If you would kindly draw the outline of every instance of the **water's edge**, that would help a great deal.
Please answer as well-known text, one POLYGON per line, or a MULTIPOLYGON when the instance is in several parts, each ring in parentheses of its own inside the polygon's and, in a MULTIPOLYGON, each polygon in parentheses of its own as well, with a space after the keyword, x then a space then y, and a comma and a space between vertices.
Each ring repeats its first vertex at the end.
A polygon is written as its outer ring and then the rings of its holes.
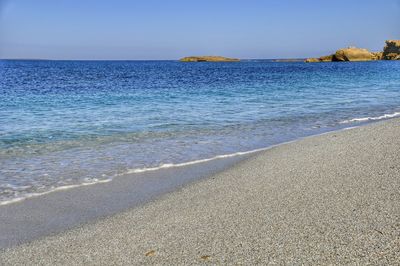
POLYGON ((305 138, 319 135, 331 132, 352 128, 379 121, 394 118, 399 116, 400 112, 396 112, 392 114, 386 114, 376 117, 355 118, 350 120, 346 120, 341 122, 342 127, 336 128, 331 128, 321 133, 312 134, 287 141, 252 150, 244 151, 240 151, 232 153, 219 155, 209 158, 200 159, 196 160, 173 164, 162 164, 156 167, 138 168, 130 169, 124 173, 105 179, 94 179, 89 182, 85 182, 77 184, 56 187, 47 191, 38 193, 31 193, 23 195, 23 196, 4 201, 0 201, 0 207, 2 206, 19 202, 32 198, 46 195, 50 193, 77 188, 83 186, 88 186, 110 182, 117 178, 129 175, 134 175, 130 178, 135 178, 137 174, 147 172, 163 170, 164 169, 182 167, 204 163, 225 158, 238 157, 246 155, 250 155, 258 152, 266 150, 279 145, 299 140, 305 138), (359 123, 355 126, 351 126, 350 123, 359 123))
MULTIPOLYGON (((384 115, 381 119, 372 119, 354 120, 361 123, 360 125, 354 126, 347 125, 340 128, 336 128, 328 129, 322 133, 312 134, 305 136, 296 138, 292 140, 282 142, 264 147, 252 150, 246 151, 240 151, 232 153, 219 155, 209 158, 200 159, 192 161, 185 162, 173 164, 162 164, 156 167, 138 168, 131 169, 126 172, 107 179, 94 179, 89 182, 85 182, 77 184, 56 187, 47 191, 38 193, 33 193, 25 194, 24 196, 11 199, 10 200, 0 201, 0 207, 2 206, 20 202, 32 198, 43 196, 51 193, 87 186, 106 183, 110 182, 118 178, 129 176, 132 178, 136 178, 137 174, 148 172, 158 171, 162 171, 164 169, 185 167, 188 166, 210 162, 216 160, 227 159, 225 158, 241 157, 254 154, 263 151, 267 150, 280 145, 290 143, 302 139, 306 138, 320 135, 332 132, 344 130, 354 128, 366 124, 371 123, 377 120, 387 119, 397 117, 397 115, 393 116, 384 115)), ((347 124, 350 122, 344 121, 343 124, 347 124)))
MULTIPOLYGON (((139 207, 164 195, 175 191, 182 187, 210 177, 250 158, 261 152, 304 139, 361 127, 353 126, 300 138, 254 151, 232 156, 220 157, 192 164, 147 171, 124 175, 105 183, 97 183, 89 186, 85 185, 56 191, 10 204, 0 206, 0 231, 0 250, 8 248, 46 236, 59 233, 68 229, 134 208, 139 207)), ((364 123, 363 126, 374 123, 378 122, 364 123)))
POLYGON ((168 193, 173 192, 184 186, 211 176, 219 172, 224 171, 254 154, 245 154, 237 156, 221 158, 205 162, 178 167, 167 168, 156 171, 151 171, 121 176, 110 181, 91 185, 79 186, 73 186, 65 189, 57 190, 6 205, 0 206, 0 250, 37 239, 45 236, 58 233, 85 223, 119 213, 128 209, 135 208, 158 198, 168 193))

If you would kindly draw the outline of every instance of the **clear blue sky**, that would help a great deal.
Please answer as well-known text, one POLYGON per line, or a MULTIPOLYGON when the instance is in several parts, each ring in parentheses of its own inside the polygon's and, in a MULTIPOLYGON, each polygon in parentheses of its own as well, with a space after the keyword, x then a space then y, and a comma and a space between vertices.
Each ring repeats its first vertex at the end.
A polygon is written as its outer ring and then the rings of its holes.
POLYGON ((8 0, 0 0, 0 58, 86 59, 175 59, 189 55, 220 55, 243 58, 285 58, 318 56, 328 54, 339 48, 351 45, 376 50, 382 50, 385 39, 400 39, 400 0, 337 0, 333 1, 289 0, 150 0, 8 0))

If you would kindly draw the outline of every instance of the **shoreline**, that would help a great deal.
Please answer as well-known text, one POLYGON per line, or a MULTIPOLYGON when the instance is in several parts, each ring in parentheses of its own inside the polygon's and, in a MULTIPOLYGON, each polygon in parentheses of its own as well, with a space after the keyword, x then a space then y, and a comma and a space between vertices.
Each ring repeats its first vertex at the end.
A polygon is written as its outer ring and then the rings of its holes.
POLYGON ((167 168, 185 167, 189 165, 206 163, 210 161, 223 159, 233 157, 237 157, 250 155, 267 150, 274 147, 307 138, 321 135, 333 132, 337 132, 362 126, 398 117, 400 116, 400 112, 396 111, 393 113, 385 114, 378 116, 372 116, 356 118, 341 121, 337 126, 332 128, 323 130, 320 132, 316 132, 303 136, 298 136, 297 138, 281 142, 264 147, 257 148, 252 150, 248 150, 225 154, 221 154, 208 158, 204 158, 191 161, 176 163, 162 164, 156 167, 138 168, 130 169, 123 173, 112 176, 106 179, 99 179, 95 178, 94 181, 68 185, 56 187, 46 191, 29 193, 23 196, 6 200, 0 201, 0 207, 6 205, 17 203, 33 198, 40 197, 49 194, 57 192, 81 187, 82 186, 89 186, 111 182, 116 178, 152 171, 161 171, 167 168), (357 124, 353 126, 349 126, 353 123, 357 124))
POLYGON ((226 169, 249 157, 253 154, 245 154, 239 156, 224 158, 219 158, 208 162, 173 168, 166 168, 159 171, 149 171, 123 175, 106 182, 102 182, 85 185, 70 186, 56 190, 49 191, 42 194, 0 206, 0 230, 0 250, 36 240, 46 236, 56 234, 83 224, 95 221, 127 210, 136 208, 157 199, 165 194, 173 192, 189 184, 210 176, 226 169))
MULTIPOLYGON (((237 157, 243 157, 250 156, 256 153, 261 152, 276 146, 292 142, 298 139, 290 141, 284 142, 262 148, 246 151, 241 151, 233 153, 214 156, 214 157, 179 163, 173 164, 162 164, 156 167, 142 168, 137 168, 129 170, 125 173, 119 174, 111 178, 102 180, 96 180, 93 182, 69 185, 57 187, 51 190, 43 192, 33 193, 28 194, 23 197, 15 198, 8 200, 0 202, 0 207, 6 205, 21 202, 33 198, 42 196, 60 191, 72 189, 81 187, 94 185, 111 182, 116 178, 125 178, 132 175, 137 174, 148 172, 158 171, 162 171, 166 169, 184 167, 198 164, 202 164, 210 162, 216 160, 223 160, 228 158, 237 157)), ((134 176, 131 177, 134 178, 134 176)))
POLYGON ((258 149, 217 156, 173 165, 169 167, 161 167, 138 169, 104 180, 99 180, 95 182, 58 187, 52 190, 33 194, 26 197, 13 199, 0 203, 0 218, 6 223, 0 224, 0 250, 31 242, 41 238, 68 230, 86 223, 92 222, 130 209, 134 209, 157 199, 168 193, 172 193, 185 186, 201 181, 230 168, 260 153, 299 141, 324 135, 348 130, 386 121, 394 118, 390 118, 383 121, 366 120, 357 125, 333 129, 316 134, 300 137, 258 149), (33 220, 41 220, 39 229, 27 222, 20 222, 26 218, 33 220), (78 206, 69 202, 72 198, 77 202, 85 202, 84 206, 78 206), (96 213, 89 215, 82 214, 89 209, 96 209, 96 213), (131 191, 127 192, 129 188, 140 195, 129 195, 131 191), (55 225, 53 217, 57 215, 59 223, 55 225), (68 209, 67 213, 60 213, 59 209, 68 209), (124 194, 125 198, 120 198, 120 193, 124 194), (109 193, 105 200, 101 195, 106 195, 109 193), (160 182, 162 184, 157 184, 153 181, 160 182), (158 189, 150 188, 152 185, 158 189), (65 224, 63 220, 69 221, 65 224), (48 202, 53 202, 50 206, 48 202), (48 207, 43 209, 43 205, 48 207))
POLYGON ((155 200, 168 193, 172 193, 183 187, 210 177, 250 158, 265 151, 305 139, 364 126, 375 121, 365 121, 359 125, 332 129, 316 134, 300 137, 265 147, 247 151, 240 151, 235 153, 220 155, 210 158, 151 168, 136 169, 109 179, 99 180, 95 182, 64 186, 40 193, 34 193, 25 197, 12 199, 7 201, 0 202, 0 220, 6 221, 0 225, 0 250, 31 242, 41 238, 68 230, 86 223, 92 222, 127 210, 136 208, 155 200), (33 224, 28 220, 41 221, 33 224), (97 209, 93 212, 85 213, 91 209, 97 209), (70 199, 74 199, 75 203, 71 204, 70 199), (60 213, 60 210, 68 210, 60 213), (52 218, 57 215, 57 219, 52 218), (123 194, 124 198, 119 197, 123 194))
MULTIPOLYGON (((165 262, 175 257, 164 241, 162 232, 164 227, 169 233, 167 238, 174 243, 173 239, 179 238, 179 245, 172 245, 171 249, 182 249, 185 245, 181 245, 185 240, 178 237, 185 232, 193 232, 184 227, 209 228, 205 231, 194 229, 195 233, 188 238, 196 238, 195 243, 199 246, 192 247, 192 244, 188 243, 187 250, 179 250, 185 254, 181 259, 187 262, 194 258, 199 263, 199 256, 191 258, 186 255, 193 255, 196 249, 209 248, 211 244, 208 244, 199 238, 202 235, 207 238, 211 237, 207 230, 220 236, 213 240, 218 242, 223 241, 229 241, 223 235, 219 235, 217 228, 223 232, 231 232, 229 226, 220 228, 215 219, 229 223, 236 222, 240 224, 243 219, 247 222, 253 217, 256 221, 259 213, 251 211, 254 205, 258 205, 262 202, 249 202, 247 198, 253 196, 250 191, 261 197, 260 199, 271 197, 266 191, 268 191, 284 202, 288 200, 277 192, 286 188, 284 195, 289 196, 303 193, 298 187, 297 181, 314 186, 305 173, 312 175, 317 174, 320 178, 313 181, 318 182, 323 182, 328 187, 321 190, 317 190, 317 194, 324 195, 324 189, 329 192, 329 186, 333 185, 337 187, 334 192, 346 197, 352 197, 352 193, 356 193, 359 197, 364 197, 355 191, 348 191, 348 188, 338 183, 337 179, 353 184, 343 176, 343 166, 336 162, 339 161, 346 165, 346 160, 359 160, 358 164, 352 164, 346 167, 349 172, 361 177, 360 173, 365 174, 360 166, 372 168, 369 171, 379 170, 379 175, 381 178, 389 174, 386 178, 396 183, 386 189, 394 190, 398 189, 398 178, 393 180, 393 171, 399 174, 397 167, 395 166, 388 168, 386 172, 381 170, 379 165, 376 165, 377 157, 386 164, 391 163, 395 165, 398 161, 396 151, 400 146, 398 139, 399 132, 398 128, 400 119, 395 118, 387 120, 362 126, 350 129, 346 128, 342 130, 324 133, 316 136, 307 137, 294 141, 272 147, 253 156, 248 156, 247 160, 235 161, 230 161, 223 167, 220 165, 216 164, 214 169, 207 175, 207 178, 194 178, 168 191, 167 189, 157 197, 149 198, 146 204, 138 204, 133 208, 126 205, 117 212, 111 212, 102 219, 90 219, 90 217, 84 221, 77 227, 71 226, 63 229, 75 228, 58 234, 59 231, 50 232, 50 236, 41 238, 40 234, 28 240, 29 243, 23 244, 4 251, 0 256, 0 262, 2 259, 6 262, 16 262, 23 261, 30 256, 41 254, 46 251, 42 247, 56 246, 51 248, 51 254, 42 258, 46 261, 51 262, 59 261, 65 255, 60 247, 67 243, 74 244, 85 243, 87 232, 96 232, 100 238, 91 239, 95 242, 88 246, 88 252, 93 255, 93 252, 97 253, 99 248, 97 243, 105 236, 99 231, 99 227, 105 230, 104 225, 115 227, 117 234, 113 234, 112 229, 107 229, 104 233, 109 238, 116 240, 115 245, 119 245, 119 242, 127 244, 129 242, 124 242, 126 232, 122 229, 117 229, 120 223, 123 223, 125 227, 128 226, 131 233, 135 232, 134 235, 127 236, 132 244, 133 250, 129 251, 134 255, 131 259, 136 262, 147 263, 151 262, 156 263, 161 261, 165 262), (330 178, 330 183, 323 180, 324 175, 320 176, 319 172, 325 167, 333 163, 333 178, 330 178), (225 220, 224 210, 229 212, 233 210, 244 212, 249 212, 248 215, 230 216, 231 220, 225 220), (191 220, 182 224, 180 220, 185 220, 186 215, 199 215, 199 221, 191 220), (144 256, 146 248, 144 246, 148 249, 155 248, 157 252, 155 256, 151 257, 144 256), (154 218, 158 216, 164 217, 164 219, 154 220, 154 224, 145 223, 151 212, 154 218), (171 219, 177 219, 176 221, 184 229, 171 228, 172 224, 163 222, 171 221, 171 219), (287 182, 288 187, 282 186, 275 187, 276 191, 272 190, 274 183, 287 182), (296 181, 290 176, 297 172, 303 177, 296 181), (293 154, 314 158, 305 161, 301 158, 293 157, 293 154), (140 241, 136 242, 131 239, 136 237, 136 233, 145 238, 140 241), (271 179, 268 175, 269 173, 278 175, 281 179, 271 179), (208 222, 202 221, 207 218, 212 219, 211 224, 216 225, 209 227, 208 222), (273 162, 279 165, 286 165, 288 169, 275 167, 273 162), (372 155, 361 153, 357 150, 366 151, 370 151, 372 155), (219 209, 220 204, 228 204, 225 209, 219 209), (265 178, 271 183, 264 184, 267 181, 259 178, 266 174, 265 178), (384 156, 388 156, 393 162, 386 162, 384 156), (229 201, 235 201, 237 205, 230 206, 229 201), (345 158, 343 160, 337 155, 343 153, 345 158), (262 191, 257 184, 263 183, 262 191), (204 209, 197 209, 198 205, 202 205, 204 209), (28 251, 28 255, 20 252, 22 251, 28 251), (243 176, 247 176, 248 180, 243 180, 243 176), (346 154, 356 153, 350 157, 346 154), (316 146, 324 146, 325 149, 319 148, 316 146), (341 141, 339 144, 335 143, 338 139, 341 141), (320 165, 312 161, 319 161, 320 165), (298 160, 302 161, 303 164, 299 164, 298 160), (154 234, 158 231, 161 235, 154 234), (368 147, 374 147, 374 149, 368 149, 368 147), (327 160, 332 156, 333 160, 327 160), (214 210, 217 206, 219 211, 214 210), (381 149, 383 144, 385 149, 381 149), (215 197, 219 198, 216 202, 215 197), (388 155, 383 154, 386 151, 388 155)), ((276 209, 276 205, 280 205, 284 203, 270 199, 265 202, 270 210, 279 211, 285 211, 286 209, 276 209), (275 205, 271 203, 275 201, 275 205)), ((233 254, 231 259, 223 260, 216 254, 208 255, 210 260, 216 262, 237 261, 238 257, 233 254)), ((389 205, 393 203, 392 201, 388 206, 392 208, 389 214, 394 220, 399 219, 399 211, 396 215, 396 206, 389 205)), ((188 170, 192 174, 190 167, 184 167, 177 169, 163 169, 169 170, 176 174, 176 170, 188 170)), ((61 199, 63 193, 77 191, 79 188, 73 190, 61 191, 58 193, 48 195, 58 195, 61 199)), ((368 183, 360 182, 370 189, 368 196, 375 192, 376 187, 370 188, 368 187, 368 183)), ((341 216, 343 212, 349 214, 348 208, 345 208, 340 211, 333 214, 341 216)), ((81 213, 93 211, 79 205, 75 206, 81 208, 81 213)), ((316 200, 313 193, 307 196, 313 203, 316 200)), ((7 225, 18 229, 18 225, 8 221, 7 225)), ((338 204, 343 204, 342 199, 336 197, 334 202, 338 204)), ((373 173, 370 181, 380 183, 374 178, 377 173, 373 173)), ((5 228, 3 223, 3 227, 0 231, 4 241, 5 228)), ((99 257, 91 257, 95 261, 100 261, 102 255, 98 253, 99 257)), ((304 218, 298 211, 302 209, 290 209, 300 216, 304 218)), ((74 253, 79 259, 81 252, 74 249, 74 253)), ((155 178, 155 183, 161 180, 166 180, 160 176, 155 178)), ((322 211, 317 204, 310 207, 319 209, 318 213, 322 211)), ((76 203, 80 200, 72 197, 69 199, 76 203)), ((106 186, 108 183, 94 186, 90 188, 106 186)), ((253 227, 254 232, 261 230, 259 227, 253 227)), ((21 204, 12 204, 4 206, 21 206, 21 204)), ((393 195, 389 193, 395 200, 399 193, 393 195)), ((7 212, 3 213, 3 218, 7 218, 7 212)), ((216 251, 208 250, 207 255, 216 251)), ((25 218, 29 218, 29 214, 24 214, 25 218)), ((108 259, 117 259, 114 255, 108 259)), ((324 202, 328 199, 318 198, 324 202)), ((27 241, 17 242, 13 244, 19 244, 27 241)), ((9 214, 14 213, 11 207, 9 214)), ((376 217, 375 212, 369 215, 376 217)), ((148 177, 150 173, 142 173, 148 177)), ((330 208, 322 212, 330 212, 330 208)), ((230 247, 235 251, 238 247, 230 247)), ((331 171, 325 173, 331 176, 331 171)), ((107 252, 117 252, 115 249, 107 252)), ((281 222, 286 223, 285 217, 281 222)), ((33 210, 27 208, 22 211, 33 210)), ((13 235, 9 230, 9 237, 13 235)), ((368 201, 368 198, 363 198, 364 201, 368 201)), ((304 203, 301 196, 299 200, 304 203)), ((251 231, 246 233, 253 235, 251 231)), ((321 261, 327 261, 326 257, 321 261)), ((327 224, 333 222, 328 220, 327 224)), ((245 233, 243 237, 248 238, 245 233)), ((276 233, 270 232, 273 236, 276 233)), ((108 195, 103 195, 106 199, 108 195)), ((385 204, 380 207, 385 208, 385 204)), ((379 228, 375 230, 383 231, 379 228)), ((35 199, 44 199, 39 197, 35 199)), ((242 223, 242 226, 248 226, 242 223)), ((235 230, 241 230, 239 227, 235 230)), ((273 241, 271 244, 277 243, 273 241)), ((366 187, 361 186, 361 189, 366 187)), ((248 254, 253 259, 255 258, 248 254)), ((268 218, 266 222, 268 224, 268 218)))

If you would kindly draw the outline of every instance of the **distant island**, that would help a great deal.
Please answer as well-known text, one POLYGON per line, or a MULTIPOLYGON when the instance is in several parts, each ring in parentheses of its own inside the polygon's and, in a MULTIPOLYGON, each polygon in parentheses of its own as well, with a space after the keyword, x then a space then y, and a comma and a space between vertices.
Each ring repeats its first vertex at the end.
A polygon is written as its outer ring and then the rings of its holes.
POLYGON ((240 60, 241 59, 223 57, 221 56, 192 56, 188 57, 185 57, 180 59, 179 61, 184 62, 239 62, 240 60))
POLYGON ((316 62, 329 62, 358 61, 362 61, 385 60, 400 60, 400 40, 387 40, 384 48, 382 52, 370 52, 369 50, 355 47, 350 47, 337 50, 334 54, 317 58, 309 58, 304 61, 309 63, 316 62))
MULTIPOLYGON (((357 61, 363 61, 386 60, 400 60, 400 40, 387 40, 383 49, 384 51, 372 52, 366 49, 354 47, 343 48, 338 50, 333 54, 317 58, 297 59, 298 58, 290 59, 273 59, 272 62, 305 62, 309 63, 318 62, 334 62, 357 61)), ((179 59, 179 61, 184 62, 238 62, 241 60, 236 58, 231 58, 220 56, 190 56, 179 59)))

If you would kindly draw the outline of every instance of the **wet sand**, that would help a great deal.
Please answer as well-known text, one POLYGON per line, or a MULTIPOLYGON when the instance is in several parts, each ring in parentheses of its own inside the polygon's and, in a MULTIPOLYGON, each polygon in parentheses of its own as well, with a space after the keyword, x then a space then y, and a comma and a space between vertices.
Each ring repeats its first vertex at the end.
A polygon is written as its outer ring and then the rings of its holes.
POLYGON ((0 206, 0 249, 8 248, 49 235, 58 233, 86 223, 125 211, 158 199, 163 195, 197 180, 204 178, 228 168, 238 162, 249 157, 249 155, 218 159, 204 163, 200 163, 181 167, 174 167, 157 171, 151 171, 120 176, 109 182, 77 187, 53 192, 29 198, 25 200, 0 206))
MULTIPOLYGON (((173 264, 209 263, 214 264, 343 264, 347 263, 364 264, 397 264, 400 252, 400 119, 394 119, 348 130, 321 135, 278 146, 262 152, 210 177, 193 182, 148 203, 108 217, 89 222, 75 228, 1 251, 0 264, 9 265, 36 264, 173 264)), ((70 198, 72 203, 80 198, 70 198)))

